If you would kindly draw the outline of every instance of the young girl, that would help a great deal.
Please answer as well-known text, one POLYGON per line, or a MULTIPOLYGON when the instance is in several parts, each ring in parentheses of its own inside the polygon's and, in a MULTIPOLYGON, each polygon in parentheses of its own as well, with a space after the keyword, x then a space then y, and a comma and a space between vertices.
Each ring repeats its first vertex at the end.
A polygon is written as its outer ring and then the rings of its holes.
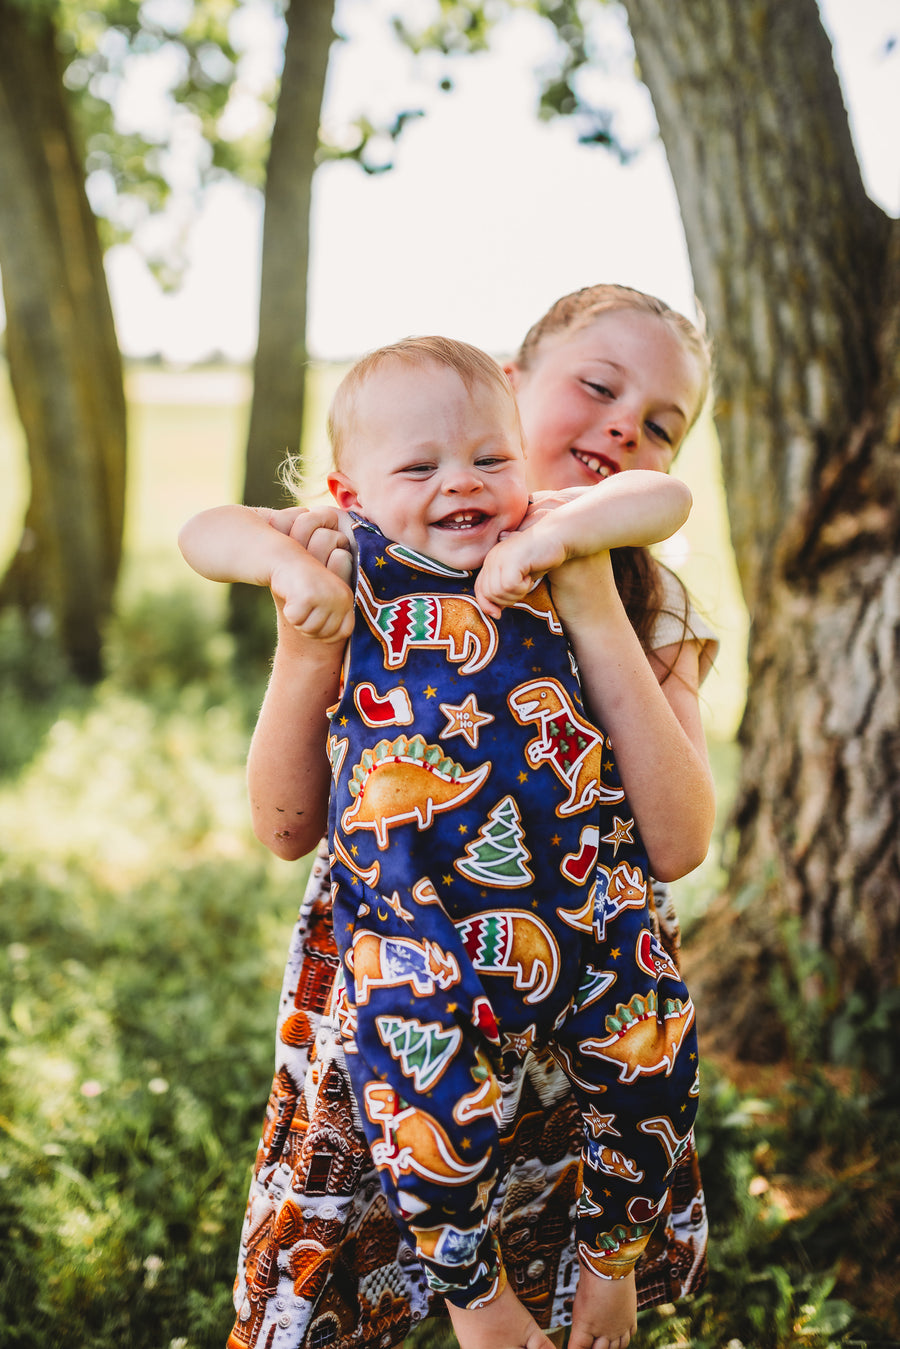
MULTIPOLYGON (((425 1316, 443 1311, 441 1301, 430 1296, 417 1261, 393 1224, 363 1135, 341 1050, 331 992, 338 961, 331 931, 327 863, 320 851, 292 944, 279 1016, 278 1064, 244 1227, 230 1346, 395 1345, 425 1316)), ((528 446, 528 471, 534 489, 593 483, 613 472, 636 466, 666 470, 704 401, 709 377, 709 356, 694 327, 656 300, 619 287, 595 287, 559 302, 528 336, 509 372, 517 389, 528 446)), ((645 649, 609 599, 593 562, 571 563, 554 583, 554 596, 574 644, 594 716, 608 731, 656 873, 672 878, 696 866, 705 852, 714 808, 696 694, 715 645, 672 576, 640 558, 623 569, 622 589, 645 649), (583 619, 603 604, 602 632, 594 636, 583 619)), ((548 1055, 529 1054, 503 1088, 514 1117, 503 1135, 505 1179, 492 1210, 511 1285, 530 1313, 509 1342, 524 1344, 540 1324, 559 1327, 570 1322, 578 1267, 571 1226, 579 1170, 581 1119, 565 1079, 548 1055)), ((248 780, 258 837, 282 857, 301 857, 323 832, 330 770, 325 756, 325 707, 336 701, 341 647, 303 638, 279 613, 279 638, 271 681, 251 748, 248 780)), ((674 1194, 665 1245, 645 1253, 638 1285, 643 1306, 692 1292, 702 1275, 705 1237, 702 1196, 688 1163, 674 1194)), ((340 575, 344 558, 327 514, 294 513, 287 528, 340 575)))

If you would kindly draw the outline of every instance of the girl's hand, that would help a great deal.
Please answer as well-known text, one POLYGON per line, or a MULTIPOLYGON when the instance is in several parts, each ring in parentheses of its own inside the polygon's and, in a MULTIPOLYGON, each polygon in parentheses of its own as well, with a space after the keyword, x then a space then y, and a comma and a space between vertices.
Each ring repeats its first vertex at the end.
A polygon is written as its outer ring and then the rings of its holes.
POLYGON ((568 632, 579 629, 580 625, 602 623, 604 611, 607 604, 617 608, 619 604, 610 553, 604 550, 589 556, 566 560, 547 576, 551 586, 554 605, 561 621, 568 632))
POLYGON ((309 553, 300 558, 283 561, 273 570, 270 582, 271 591, 286 623, 304 636, 328 643, 345 642, 352 633, 354 618, 353 594, 347 582, 331 568, 331 552, 326 565, 312 559, 309 553))

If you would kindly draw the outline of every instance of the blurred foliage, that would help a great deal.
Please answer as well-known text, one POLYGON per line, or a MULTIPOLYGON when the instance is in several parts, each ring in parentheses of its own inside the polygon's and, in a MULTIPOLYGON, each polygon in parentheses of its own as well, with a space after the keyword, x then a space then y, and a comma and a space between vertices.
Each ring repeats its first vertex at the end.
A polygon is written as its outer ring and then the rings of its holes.
MULTIPOLYGON (((7 615, 0 645, 0 745, 9 746, 0 796, 4 904, 0 924, 0 1342, 29 1348, 158 1349, 162 1346, 221 1347, 231 1322, 230 1287, 249 1174, 271 1073, 273 1027, 284 954, 305 870, 271 860, 249 835, 242 763, 262 684, 247 687, 232 676, 230 643, 192 594, 136 594, 108 634, 110 676, 90 693, 68 681, 46 638, 24 632, 7 615)), ((822 1067, 817 1034, 797 1042, 792 1063, 765 1068, 705 1063, 698 1139, 712 1230, 709 1288, 691 1303, 641 1313, 639 1342, 647 1349, 817 1349, 896 1342, 895 1276, 900 1249, 900 1151, 892 1086, 852 1064, 878 1026, 848 1006, 839 1034, 846 1068, 822 1067)), ((412 1337, 417 1349, 443 1349, 455 1343, 445 1321, 433 1321, 412 1337)))
MULTIPOLYGON (((617 7, 604 0, 438 0, 437 13, 430 21, 417 26, 395 16, 392 21, 397 36, 415 55, 430 50, 449 58, 488 50, 498 23, 516 11, 535 14, 547 23, 551 36, 548 58, 536 73, 538 91, 537 116, 546 121, 559 116, 572 117, 580 144, 599 144, 616 155, 625 164, 637 153, 636 147, 627 145, 618 128, 615 104, 598 105, 591 96, 584 77, 589 72, 622 65, 625 57, 611 50, 607 39, 610 30, 597 21, 603 14, 615 16, 617 7)), ((440 87, 449 92, 454 86, 449 66, 440 79, 440 87)), ((629 73, 634 75, 634 55, 628 57, 629 73)))

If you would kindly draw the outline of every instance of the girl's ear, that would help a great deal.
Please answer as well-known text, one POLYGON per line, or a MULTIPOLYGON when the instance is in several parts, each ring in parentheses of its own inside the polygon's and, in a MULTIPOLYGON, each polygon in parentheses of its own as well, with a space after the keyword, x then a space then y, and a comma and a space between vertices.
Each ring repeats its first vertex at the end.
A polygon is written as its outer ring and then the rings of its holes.
POLYGON ((360 510, 358 494, 353 484, 346 474, 336 470, 329 473, 327 477, 327 485, 339 509, 343 511, 360 510))
POLYGON ((514 390, 518 389, 521 372, 519 365, 514 360, 504 364, 503 368, 514 390))

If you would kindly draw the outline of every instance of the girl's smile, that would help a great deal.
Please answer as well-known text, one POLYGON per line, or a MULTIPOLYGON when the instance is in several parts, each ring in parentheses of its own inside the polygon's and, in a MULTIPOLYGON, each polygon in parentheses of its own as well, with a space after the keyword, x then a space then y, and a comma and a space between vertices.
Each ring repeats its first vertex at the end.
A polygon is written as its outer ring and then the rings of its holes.
POLYGON ((508 367, 516 392, 527 440, 530 483, 535 488, 588 485, 626 469, 639 468, 667 471, 697 412, 704 376, 697 360, 666 321, 655 315, 625 308, 601 314, 586 327, 546 337, 526 369, 514 364, 508 367))

